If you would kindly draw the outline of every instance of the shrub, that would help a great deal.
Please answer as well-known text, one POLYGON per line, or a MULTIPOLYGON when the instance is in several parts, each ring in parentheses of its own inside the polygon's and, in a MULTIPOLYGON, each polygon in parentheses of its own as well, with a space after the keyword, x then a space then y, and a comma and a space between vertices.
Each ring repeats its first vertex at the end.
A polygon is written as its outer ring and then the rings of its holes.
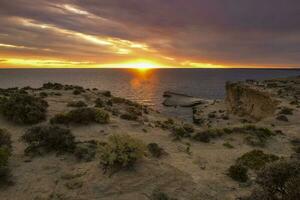
POLYGON ((150 199, 153 200, 177 200, 176 198, 172 198, 170 197, 165 193, 159 190, 154 190, 152 194, 150 199))
POLYGON ((163 153, 163 149, 160 147, 159 146, 157 143, 151 143, 147 145, 148 150, 151 154, 153 157, 159 158, 163 153))
POLYGON ((77 144, 75 149, 74 152, 75 157, 79 160, 82 160, 87 162, 91 161, 95 158, 97 147, 97 142, 95 141, 90 141, 86 142, 81 142, 77 144))
POLYGON ((228 172, 228 176, 232 178, 232 179, 237 181, 240 182, 246 182, 248 179, 248 173, 247 175, 248 170, 247 168, 239 164, 234 164, 236 165, 232 165, 229 169, 228 172))
POLYGON ((123 98, 119 97, 112 97, 111 101, 113 102, 111 103, 122 104, 120 103, 125 103, 127 100, 123 98))
POLYGON ((286 115, 293 115, 293 109, 285 107, 283 108, 282 108, 280 112, 279 113, 279 114, 286 115))
POLYGON ((103 95, 107 97, 111 97, 111 92, 109 91, 105 91, 101 93, 103 94, 103 95))
POLYGON ((188 132, 193 133, 194 132, 194 128, 193 125, 185 123, 184 125, 183 123, 183 128, 188 132))
POLYGON ((56 114, 55 116, 50 119, 50 123, 53 124, 68 124, 70 123, 70 119, 68 115, 67 114, 59 113, 61 114, 56 114))
POLYGON ((103 100, 99 98, 98 97, 95 101, 95 107, 100 107, 98 108, 104 107, 104 103, 105 104, 103 100))
POLYGON ((80 108, 72 110, 71 111, 65 114, 58 114, 53 117, 50 121, 53 124, 67 124, 71 123, 80 124, 84 124, 86 125, 93 122, 104 124, 109 122, 110 117, 108 113, 99 109, 91 108, 80 108))
POLYGON ((190 132, 186 131, 187 130, 180 126, 178 127, 174 127, 172 131, 172 134, 176 140, 178 140, 182 138, 186 138, 191 136, 190 132))
POLYGON ((8 150, 4 148, 0 147, 0 186, 9 182, 9 179, 11 175, 10 170, 8 166, 8 165, 10 154, 8 150))
POLYGON ((45 120, 46 116, 46 110, 48 106, 47 102, 39 98, 37 98, 33 96, 25 94, 14 94, 0 104, 0 111, 6 119, 10 120, 17 123, 24 124, 35 124, 44 120, 45 120))
POLYGON ((59 90, 63 89, 64 86, 62 84, 58 83, 53 83, 50 82, 43 84, 42 88, 47 89, 59 90))
POLYGON ((138 116, 133 113, 123 113, 125 114, 121 114, 120 117, 122 119, 134 121, 138 119, 138 116))
MULTIPOLYGON (((260 197, 255 199, 262 199, 263 196, 264 199, 277 200, 294 200, 299 198, 300 194, 300 162, 298 161, 291 160, 289 161, 281 161, 273 163, 264 168, 257 176, 257 182, 260 187, 259 195, 252 194, 251 196, 258 196, 260 197)), ((249 198, 252 199, 254 198, 249 198)))
POLYGON ((257 146, 264 147, 268 139, 274 135, 276 135, 270 129, 266 128, 258 127, 251 125, 248 126, 240 127, 233 128, 232 131, 235 132, 245 134, 249 136, 245 138, 245 139, 248 144, 253 146, 257 146))
POLYGON ((209 132, 207 131, 202 131, 204 132, 199 132, 194 135, 193 138, 194 140, 206 143, 209 143, 211 138, 211 136, 209 132))
POLYGON ((284 115, 280 115, 276 117, 277 120, 287 122, 289 121, 288 118, 284 115))
POLYGON ((279 159, 279 157, 275 155, 271 154, 265 154, 263 151, 259 150, 253 150, 251 151, 246 153, 237 159, 237 163, 239 163, 239 164, 249 168, 251 169, 258 170, 262 168, 268 163, 273 162, 279 159))
POLYGON ((12 147, 11 137, 10 135, 6 130, 2 129, 0 129, 0 148, 5 149, 7 149, 9 153, 10 151, 11 153, 12 147))
POLYGON ((28 145, 29 146, 25 149, 25 153, 42 153, 43 151, 50 152, 52 151, 61 153, 66 152, 73 152, 73 151, 75 147, 75 138, 69 129, 65 129, 57 126, 36 126, 36 127, 29 128, 22 137, 23 142, 24 140, 28 145))
POLYGON ((91 108, 80 108, 73 110, 68 113, 67 116, 68 117, 69 117, 70 122, 71 122, 79 124, 89 124, 91 122, 95 122, 95 109, 91 108))
POLYGON ((139 140, 131 137, 128 135, 125 134, 121 135, 113 135, 109 137, 108 142, 107 144, 102 147, 100 147, 100 163, 102 166, 105 174, 108 170, 112 171, 119 170, 123 168, 129 168, 133 167, 137 160, 143 157, 145 152, 145 147, 142 141, 139 140))
POLYGON ((41 98, 45 98, 48 97, 48 93, 44 92, 40 92, 39 95, 41 98))
POLYGON ((83 92, 81 90, 77 89, 76 88, 73 92, 74 95, 79 95, 83 92))
POLYGON ((106 112, 98 109, 98 110, 95 111, 95 122, 102 124, 106 124, 109 123, 110 119, 110 115, 106 112))
POLYGON ((71 102, 66 105, 69 107, 87 107, 86 103, 82 101, 73 101, 75 102, 71 102))
POLYGON ((12 144, 10 134, 5 130, 4 129, 0 129, 0 186, 3 184, 8 183, 11 173, 10 175, 10 170, 8 166, 9 158, 11 155, 12 147, 11 142, 12 144))
POLYGON ((223 143, 223 146, 229 148, 230 149, 234 148, 234 146, 227 142, 223 143))

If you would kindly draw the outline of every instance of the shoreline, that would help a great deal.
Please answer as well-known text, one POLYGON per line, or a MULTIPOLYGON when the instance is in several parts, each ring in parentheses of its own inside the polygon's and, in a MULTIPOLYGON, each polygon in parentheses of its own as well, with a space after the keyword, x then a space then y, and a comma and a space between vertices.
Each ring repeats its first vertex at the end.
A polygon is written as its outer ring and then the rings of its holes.
POLYGON ((131 199, 148 200, 157 190, 173 198, 180 199, 234 199, 249 195, 258 186, 255 181, 259 170, 248 167, 248 180, 244 182, 238 182, 228 175, 229 168, 235 164, 238 158, 256 149, 284 160, 289 160, 291 156, 300 159, 299 152, 295 152, 294 148, 300 148, 293 141, 299 141, 300 123, 300 77, 294 77, 260 81, 252 81, 232 83, 227 85, 227 94, 226 99, 203 103, 199 105, 190 104, 193 111, 193 123, 165 116, 157 111, 148 107, 126 99, 112 96, 110 92, 93 88, 88 89, 79 86, 50 83, 45 84, 40 88, 0 89, 0 95, 5 103, 0 105, 8 105, 6 101, 18 94, 33 96, 34 102, 46 102, 49 106, 42 106, 41 120, 28 124, 22 122, 29 119, 31 115, 26 115, 25 119, 20 116, 14 116, 15 110, 5 107, 0 114, 0 128, 9 132, 12 142, 12 151, 8 165, 11 171, 13 184, 5 187, 0 187, 1 195, 5 200, 20 199, 50 199, 114 199, 118 200, 131 199), (111 175, 104 174, 100 164, 102 151, 97 148, 104 143, 108 143, 110 136, 126 134, 143 142, 148 148, 142 157, 137 160, 132 170, 122 169, 111 175), (38 154, 29 155, 25 153, 29 145, 21 139, 30 128, 38 126, 45 127, 54 125, 70 131, 74 137, 75 143, 75 150, 62 153, 52 149, 45 151, 44 146, 35 146, 34 151, 38 150, 38 154), (162 151, 159 157, 154 157, 148 145, 156 143, 162 151), (7 118, 7 112, 3 113, 6 108, 12 117, 7 118), (79 157, 78 149, 82 150, 79 157))

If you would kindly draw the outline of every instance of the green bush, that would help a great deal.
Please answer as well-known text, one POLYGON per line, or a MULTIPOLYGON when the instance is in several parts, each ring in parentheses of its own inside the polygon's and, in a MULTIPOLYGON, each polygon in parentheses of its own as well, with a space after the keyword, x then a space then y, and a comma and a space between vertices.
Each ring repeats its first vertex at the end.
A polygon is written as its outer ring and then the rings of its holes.
POLYGON ((28 129, 22 137, 23 141, 28 144, 28 146, 25 150, 26 155, 27 153, 40 154, 44 152, 44 151, 49 152, 57 152, 61 153, 66 152, 73 152, 73 151, 75 147, 75 138, 69 129, 62 128, 57 126, 38 126, 28 129))
POLYGON ((183 123, 183 127, 185 130, 186 131, 190 133, 193 133, 194 131, 194 126, 190 124, 185 123, 184 125, 183 123))
POLYGON ((46 110, 48 106, 47 102, 39 98, 37 98, 33 96, 25 94, 13 94, 8 98, 1 103, 0 107, 0 111, 5 118, 11 121, 21 124, 35 124, 45 120, 46 116, 46 110))
POLYGON ((66 105, 69 107, 87 107, 86 103, 82 101, 73 101, 75 102, 71 102, 66 105))
POLYGON ((98 109, 96 110, 95 111, 95 122, 102 124, 106 124, 109 123, 110 119, 110 115, 106 112, 102 110, 98 109))
POLYGON ((174 198, 168 197, 170 196, 165 193, 159 190, 154 190, 151 196, 150 200, 176 200, 178 199, 174 198))
POLYGON ((84 124, 86 125, 93 122, 103 124, 109 123, 110 117, 108 113, 102 110, 93 108, 79 108, 77 109, 71 110, 71 111, 65 114, 58 114, 56 115, 50 120, 51 124, 67 124, 71 123, 80 124, 84 124))
POLYGON ((248 173, 248 169, 242 165, 238 164, 234 164, 236 165, 232 165, 229 169, 228 172, 228 176, 232 178, 234 180, 240 182, 246 182, 248 180, 248 176, 247 171, 248 173))
POLYGON ((275 118, 279 121, 287 122, 290 120, 284 115, 280 115, 275 118))
POLYGON ((276 161, 280 158, 279 157, 275 155, 271 154, 265 154, 263 151, 259 150, 253 150, 251 151, 246 153, 237 159, 237 163, 244 166, 254 170, 258 170, 262 168, 268 163, 276 161))
POLYGON ((123 119, 132 121, 136 121, 138 118, 138 116, 133 113, 124 113, 120 115, 120 118, 123 119))
POLYGON ((62 84, 58 83, 53 83, 50 82, 43 84, 42 88, 46 89, 59 90, 63 89, 64 86, 62 84))
POLYGON ((222 144, 224 145, 223 146, 228 148, 231 149, 235 147, 228 142, 226 142, 222 144))
POLYGON ((59 113, 61 114, 56 114, 55 116, 50 119, 50 123, 53 124, 64 124, 66 125, 70 123, 70 119, 68 115, 63 113, 59 113))
POLYGON ((209 131, 202 131, 204 132, 199 132, 194 135, 193 138, 194 140, 206 143, 209 143, 211 139, 211 135, 209 131))
POLYGON ((101 108, 105 106, 105 102, 100 98, 97 98, 95 101, 95 107, 101 108))
POLYGON ((191 136, 191 133, 189 132, 184 128, 180 126, 176 126, 178 127, 174 127, 172 131, 172 135, 173 135, 175 140, 179 140, 183 138, 187 138, 191 136))
POLYGON ((10 155, 10 153, 7 149, 0 147, 0 186, 1 186, 8 183, 11 175, 10 170, 8 166, 9 159, 10 155))
POLYGON ((265 199, 269 200, 294 200, 299 199, 300 193, 300 161, 291 160, 289 161, 283 161, 275 162, 271 164, 266 167, 258 174, 257 178, 257 182, 260 187, 258 191, 254 191, 251 196, 247 199, 251 200, 255 199, 256 200, 261 200, 265 199))
POLYGON ((44 92, 40 92, 39 95, 41 98, 45 98, 48 97, 48 93, 44 92))
POLYGON ((283 107, 279 113, 279 114, 286 115, 293 115, 293 109, 285 107, 283 107))
POLYGON ((10 153, 12 149, 12 143, 10 134, 4 129, 0 129, 0 148, 5 149, 7 149, 10 153))
POLYGON ((10 134, 5 130, 4 129, 0 129, 0 187, 3 183, 4 184, 9 182, 10 174, 11 176, 10 170, 8 166, 9 158, 11 155, 12 147, 11 142, 12 144, 10 134))
POLYGON ((137 160, 141 159, 144 156, 145 152, 145 146, 143 142, 128 135, 124 134, 120 135, 113 135, 109 137, 108 142, 107 144, 101 147, 99 152, 100 156, 100 163, 102 166, 105 174, 108 170, 111 171, 117 171, 123 168, 129 168, 133 167, 137 160))
POLYGON ((159 146, 157 143, 151 143, 147 145, 148 150, 151 154, 152 156, 157 158, 161 157, 161 156, 163 153, 163 149, 160 147, 159 146))
POLYGON ((97 149, 97 142, 95 141, 88 141, 86 142, 81 142, 77 144, 75 149, 74 152, 75 157, 79 160, 87 162, 92 161, 95 157, 97 149))
POLYGON ((82 90, 75 89, 73 92, 74 95, 80 95, 82 92, 82 90))

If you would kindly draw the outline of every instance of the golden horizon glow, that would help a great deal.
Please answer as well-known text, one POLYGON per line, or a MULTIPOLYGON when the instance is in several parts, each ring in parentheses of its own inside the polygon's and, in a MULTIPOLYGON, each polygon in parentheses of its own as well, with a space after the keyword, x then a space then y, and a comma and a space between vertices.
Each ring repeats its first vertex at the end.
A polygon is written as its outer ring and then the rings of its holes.
MULTIPOLYGON (((156 61, 149 59, 137 59, 128 61, 112 63, 103 63, 84 61, 77 61, 58 59, 27 58, 5 57, 0 57, 0 68, 111 68, 132 69, 136 69, 140 71, 146 71, 150 69, 169 68, 268 68, 272 69, 281 68, 280 66, 276 67, 264 66, 234 66, 217 64, 196 62, 188 61, 177 62, 177 64, 171 63, 173 62, 168 63, 164 63, 156 61)), ((284 68, 289 68, 288 66, 284 68)))

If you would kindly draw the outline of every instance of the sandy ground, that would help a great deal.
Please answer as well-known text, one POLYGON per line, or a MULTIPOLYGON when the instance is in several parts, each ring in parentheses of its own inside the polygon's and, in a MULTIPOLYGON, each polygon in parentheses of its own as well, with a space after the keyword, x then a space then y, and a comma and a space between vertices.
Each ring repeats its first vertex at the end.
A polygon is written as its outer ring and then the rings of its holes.
MULTIPOLYGON (((102 172, 98 157, 90 162, 80 162, 72 155, 61 155, 49 154, 37 157, 31 158, 24 155, 25 144, 19 139, 29 126, 21 126, 8 122, 0 116, 0 128, 5 128, 11 133, 13 142, 13 154, 10 161, 10 166, 13 175, 14 185, 0 189, 1 200, 39 200, 62 199, 83 200, 87 199, 114 200, 149 200, 153 190, 158 189, 177 199, 206 200, 214 200, 235 199, 250 192, 255 184, 239 184, 226 175, 228 167, 233 164, 238 157, 245 153, 254 149, 261 149, 267 153, 272 153, 282 157, 289 157, 293 152, 290 140, 299 136, 300 128, 300 111, 297 105, 290 105, 291 99, 286 95, 278 98, 281 102, 279 106, 286 106, 294 109, 293 115, 288 116, 290 122, 276 121, 276 115, 257 122, 252 121, 244 117, 238 117, 226 112, 225 102, 221 101, 199 106, 197 110, 201 110, 202 116, 207 118, 205 125, 201 126, 194 125, 196 132, 208 128, 218 128, 240 126, 247 124, 253 124, 274 130, 280 130, 284 133, 277 135, 270 139, 265 147, 261 148, 249 146, 245 143, 243 135, 236 134, 225 136, 215 139, 210 143, 196 142, 190 139, 184 139, 180 141, 174 141, 169 130, 164 130, 154 125, 156 120, 162 121, 169 119, 153 110, 137 121, 127 121, 111 114, 111 121, 108 125, 91 124, 87 126, 70 125, 69 127, 75 136, 77 141, 85 141, 90 140, 105 141, 108 136, 117 133, 125 133, 142 140, 146 143, 157 142, 167 154, 158 159, 148 156, 139 161, 134 170, 121 171, 110 177, 102 172), (227 141, 235 147, 230 149, 222 145, 227 141), (187 145, 191 145, 190 153, 186 152, 187 145), (216 116, 212 118, 206 117, 213 112, 216 116), (224 114, 229 117, 225 121, 222 117, 224 114)), ((69 101, 84 100, 89 106, 93 106, 93 101, 98 97, 107 98, 95 91, 89 91, 80 95, 73 95, 71 91, 58 91, 63 96, 50 96, 44 99, 50 104, 47 115, 48 120, 57 113, 65 112, 72 109, 66 106, 69 101)), ((299 78, 295 82, 287 83, 294 87, 300 83, 299 78)), ((116 105, 118 110, 125 109, 127 105, 116 105)), ((274 91, 279 88, 265 88, 274 91)), ((254 183, 255 174, 250 177, 254 183)), ((53 92, 51 89, 44 92, 53 92)), ((175 120, 179 124, 183 122, 175 120)))

